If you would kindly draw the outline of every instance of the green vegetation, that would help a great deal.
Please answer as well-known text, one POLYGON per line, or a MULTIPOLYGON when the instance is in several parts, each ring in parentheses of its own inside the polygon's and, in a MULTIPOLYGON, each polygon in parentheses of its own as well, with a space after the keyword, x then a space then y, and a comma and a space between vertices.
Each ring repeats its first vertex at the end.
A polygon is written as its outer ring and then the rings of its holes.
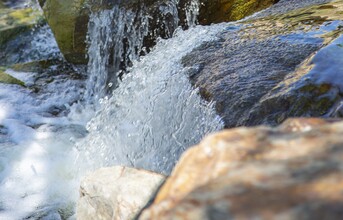
POLYGON ((11 84, 15 84, 25 87, 25 83, 19 80, 4 72, 2 68, 0 68, 0 83, 11 84))
POLYGON ((0 46, 4 44, 18 35, 24 32, 31 30, 34 26, 35 25, 43 21, 43 19, 42 15, 40 11, 31 9, 32 8, 18 9, 16 9, 18 10, 2 8, 0 6, 0 46))

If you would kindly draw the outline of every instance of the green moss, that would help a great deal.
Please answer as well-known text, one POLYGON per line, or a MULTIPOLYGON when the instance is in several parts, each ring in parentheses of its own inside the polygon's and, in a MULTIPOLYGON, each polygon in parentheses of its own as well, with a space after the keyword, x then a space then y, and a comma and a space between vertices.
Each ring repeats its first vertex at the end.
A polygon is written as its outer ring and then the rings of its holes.
POLYGON ((43 18, 41 12, 37 10, 34 10, 30 8, 25 8, 27 9, 20 9, 16 10, 12 9, 0 9, 0 46, 12 39, 19 34, 30 30, 37 24, 41 22, 42 22, 43 18))
POLYGON ((25 83, 11 76, 0 69, 0 83, 11 84, 15 84, 25 87, 25 83))
POLYGON ((13 64, 15 65, 10 66, 10 68, 16 71, 27 72, 39 72, 43 70, 45 70, 54 65, 58 64, 59 61, 57 60, 42 60, 38 61, 32 61, 32 62, 13 64))
POLYGON ((46 0, 43 8, 45 16, 53 32, 59 47, 61 51, 64 55, 67 60, 74 63, 86 63, 85 55, 86 53, 86 43, 85 43, 87 31, 88 17, 87 13, 83 11, 84 0, 72 0, 74 1, 66 0, 46 0))
POLYGON ((268 7, 276 2, 276 0, 202 0, 201 2, 203 6, 200 11, 199 20, 201 24, 206 24, 224 22, 230 21, 239 20, 245 17, 268 7))

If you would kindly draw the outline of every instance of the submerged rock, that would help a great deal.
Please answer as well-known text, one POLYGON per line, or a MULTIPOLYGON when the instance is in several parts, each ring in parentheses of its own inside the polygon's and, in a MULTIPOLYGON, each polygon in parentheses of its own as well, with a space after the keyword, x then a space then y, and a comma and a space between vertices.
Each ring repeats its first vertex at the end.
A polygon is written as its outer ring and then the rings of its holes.
POLYGON ((124 167, 112 167, 110 168, 102 168, 87 176, 81 183, 80 196, 77 207, 77 219, 81 220, 108 219, 134 219, 134 218, 144 206, 146 206, 152 196, 163 181, 165 176, 147 171, 124 167))
MULTIPOLYGON (((83 82, 86 77, 84 74, 85 71, 83 66, 75 66, 65 61, 58 59, 52 59, 50 60, 41 60, 24 63, 19 63, 9 66, 7 70, 8 71, 16 73, 20 73, 28 75, 28 76, 34 74, 34 75, 30 81, 31 82, 26 84, 26 87, 32 91, 33 93, 40 94, 48 93, 49 88, 49 84, 53 83, 56 81, 62 82, 65 81, 78 81, 83 82)), ((50 115, 56 116, 63 112, 64 115, 67 110, 64 106, 55 106, 47 111, 50 115)), ((81 84, 79 89, 79 93, 82 93, 83 85, 81 84)))
POLYGON ((312 60, 313 55, 322 48, 329 44, 343 32, 343 5, 342 1, 335 1, 331 3, 316 5, 317 1, 312 1, 313 5, 308 7, 311 1, 307 1, 307 6, 296 10, 287 8, 286 13, 278 7, 284 8, 286 0, 284 0, 257 16, 228 26, 227 30, 218 35, 218 40, 203 45, 184 58, 183 63, 189 70, 189 74, 192 82, 195 86, 200 88, 200 93, 205 99, 215 101, 217 110, 223 118, 227 127, 233 127, 243 125, 256 125, 262 123, 276 125, 291 116, 323 116, 331 111, 332 108, 340 102, 340 92, 337 87, 332 85, 332 81, 339 81, 339 74, 332 74, 342 72, 340 56, 335 57, 340 48, 335 46, 328 46, 332 49, 324 49, 320 54, 325 54, 328 65, 312 60), (331 81, 326 80, 324 84, 313 83, 314 81, 308 80, 313 74, 309 71, 315 66, 316 75, 330 73, 331 81), (333 53, 332 47, 338 50, 333 53))
POLYGON ((223 131, 205 138, 200 144, 188 150, 182 157, 169 178, 158 193, 152 205, 143 212, 139 219, 159 220, 166 219, 200 220, 211 219, 313 219, 343 219, 343 174, 342 170, 343 146, 343 122, 326 121, 312 118, 308 119, 301 118, 299 119, 290 119, 277 128, 262 127, 248 128, 239 128, 223 131))

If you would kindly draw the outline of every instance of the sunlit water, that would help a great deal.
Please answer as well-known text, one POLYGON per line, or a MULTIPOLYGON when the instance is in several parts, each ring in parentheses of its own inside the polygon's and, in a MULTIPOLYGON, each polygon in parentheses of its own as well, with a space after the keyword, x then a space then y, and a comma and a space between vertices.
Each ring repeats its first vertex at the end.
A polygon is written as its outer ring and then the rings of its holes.
MULTIPOLYGON (((190 146, 197 143, 207 133, 221 129, 223 125, 213 108, 213 103, 204 102, 200 97, 197 90, 191 87, 185 69, 181 64, 182 57, 204 42, 216 39, 216 35, 223 30, 228 31, 238 28, 227 28, 235 23, 204 27, 196 26, 186 31, 178 30, 173 38, 166 40, 159 40, 152 52, 141 58, 133 52, 129 53, 132 64, 122 81, 116 79, 119 69, 114 62, 109 62, 109 47, 113 47, 116 34, 129 35, 118 30, 115 32, 106 25, 116 25, 109 18, 120 16, 129 23, 130 14, 114 13, 115 9, 92 15, 89 37, 90 39, 88 81, 58 77, 40 92, 35 93, 24 87, 0 84, 0 219, 74 219, 74 209, 78 196, 78 188, 81 176, 101 166, 124 165, 142 168, 168 174, 181 154, 190 146), (63 106, 71 112, 57 117, 50 113, 57 106, 63 106), (117 84, 112 93, 108 93, 113 82, 117 84), (86 86, 86 96, 82 95, 82 86, 86 86), (78 104, 71 105, 78 100, 78 104)), ((36 41, 43 57, 51 53, 56 54, 56 44, 49 32, 44 36, 44 29, 41 35, 37 35, 36 41)), ((7 69, 8 73, 22 80, 28 85, 33 85, 38 73, 20 73, 7 69)), ((142 47, 141 38, 145 32, 143 27, 142 32, 134 33, 129 40, 134 47, 142 47)), ((194 24, 198 5, 190 4, 187 14, 189 24, 194 24)), ((329 47, 325 53, 325 57, 333 56, 338 52, 329 47)), ((335 42, 335 49, 340 50, 342 39, 335 42)), ((319 69, 322 62, 315 62, 319 69)), ((176 11, 171 7, 164 10, 176 11)), ((342 65, 341 61, 337 60, 337 65, 342 65)))
MULTIPOLYGON (((138 55, 132 59, 133 65, 110 97, 104 90, 95 91, 98 98, 102 97, 94 109, 94 101, 88 103, 87 96, 83 96, 81 87, 91 83, 64 77, 57 77, 38 93, 20 86, 0 84, 0 219, 74 219, 74 209, 78 194, 79 181, 82 175, 101 166, 125 165, 143 168, 168 174, 183 151, 200 140, 206 134, 222 128, 221 120, 216 114, 211 103, 204 102, 196 90, 192 88, 181 64, 182 57, 203 42, 215 39, 216 33, 223 29, 225 24, 207 27, 196 27, 186 31, 179 30, 173 39, 160 40, 152 52, 138 61, 138 55), (67 109, 65 114, 55 116, 50 112, 57 106, 67 109), (76 100, 81 100, 77 105, 71 106, 76 100), (92 118, 88 124, 86 118, 92 118), (71 113, 67 114, 69 108, 71 113)), ((6 72, 22 80, 29 86, 34 84, 38 73, 21 73, 8 69, 6 72)), ((49 43, 42 43, 40 50, 48 53, 49 43)), ((108 71, 90 69, 107 77, 108 71)), ((90 52, 91 61, 99 54, 90 52)), ((55 53, 56 46, 50 49, 55 53)), ((102 40, 96 37, 91 40, 102 40)), ((105 15, 112 12, 104 11, 105 15)), ((48 41, 55 41, 50 37, 48 41)), ((106 89, 107 81, 105 86, 99 85, 106 89)), ((99 30, 94 26, 94 31, 99 30)), ((188 16, 194 16, 193 12, 188 16)))

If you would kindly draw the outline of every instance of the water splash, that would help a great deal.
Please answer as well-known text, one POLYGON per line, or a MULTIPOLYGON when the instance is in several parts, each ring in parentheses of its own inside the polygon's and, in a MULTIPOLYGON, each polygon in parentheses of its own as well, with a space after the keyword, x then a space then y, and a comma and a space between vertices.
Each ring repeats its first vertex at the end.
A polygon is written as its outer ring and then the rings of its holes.
POLYGON ((198 0, 194 0, 189 2, 185 9, 186 17, 187 26, 190 27, 191 27, 197 24, 197 20, 199 15, 200 6, 200 2, 198 0))
POLYGON ((87 166, 94 168, 118 164, 138 167, 163 173, 169 173, 182 152, 191 145, 195 144, 208 133, 221 129, 223 126, 220 119, 216 114, 212 104, 204 102, 200 97, 197 90, 192 87, 181 64, 182 57, 205 41, 209 41, 215 38, 215 34, 224 28, 218 25, 209 27, 196 27, 186 31, 181 30, 172 38, 168 40, 160 40, 154 50, 139 61, 134 62, 134 66, 130 70, 130 74, 126 76, 113 93, 111 98, 106 97, 100 100, 101 104, 101 109, 88 125, 89 134, 87 138, 77 145, 80 152, 79 165, 88 160, 87 166))

